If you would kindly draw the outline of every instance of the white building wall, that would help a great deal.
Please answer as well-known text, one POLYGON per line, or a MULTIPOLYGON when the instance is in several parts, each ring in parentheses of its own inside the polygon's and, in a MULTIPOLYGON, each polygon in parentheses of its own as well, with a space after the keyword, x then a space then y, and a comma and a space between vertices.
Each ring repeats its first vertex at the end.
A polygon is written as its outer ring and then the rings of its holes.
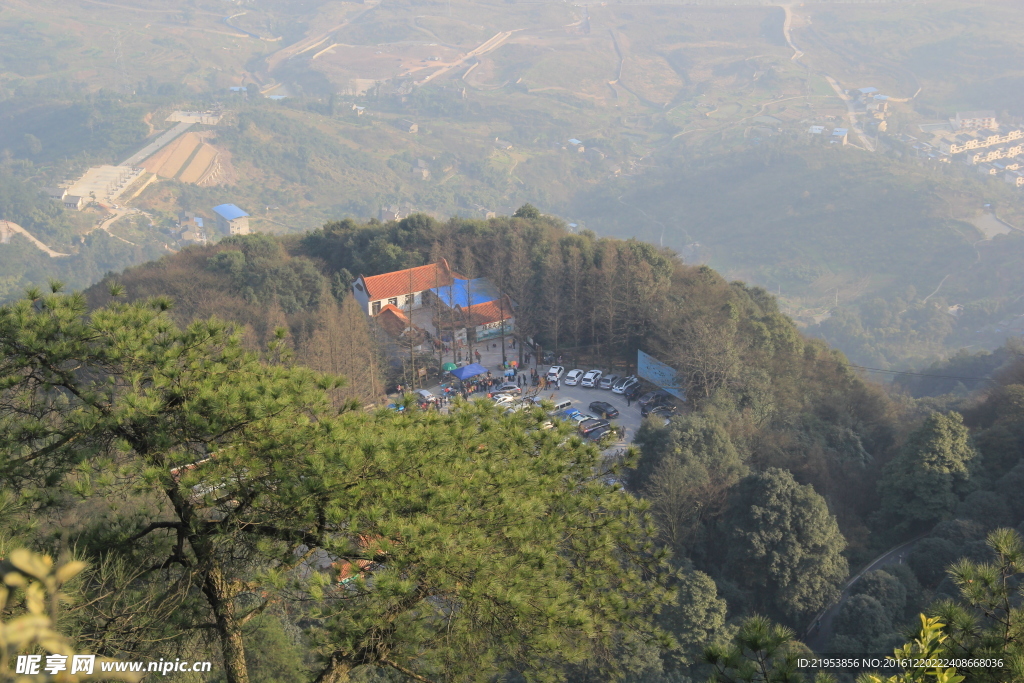
POLYGON ((361 276, 353 282, 352 289, 353 296, 367 314, 371 314, 369 298, 365 290, 365 285, 361 276))

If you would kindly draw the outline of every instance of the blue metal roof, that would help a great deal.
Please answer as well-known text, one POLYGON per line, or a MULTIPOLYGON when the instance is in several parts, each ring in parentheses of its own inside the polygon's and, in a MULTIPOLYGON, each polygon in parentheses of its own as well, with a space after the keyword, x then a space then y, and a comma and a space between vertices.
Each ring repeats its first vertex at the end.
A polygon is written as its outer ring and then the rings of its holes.
POLYGON ((582 144, 582 141, 579 140, 574 138, 572 138, 567 141, 570 143, 576 145, 582 144))
POLYGON ((431 289, 434 294, 438 296, 443 303, 453 309, 456 305, 463 308, 496 300, 500 297, 499 293, 485 277, 470 280, 455 279, 451 286, 444 286, 431 289))
POLYGON ((848 134, 848 129, 844 128, 838 128, 834 129, 832 134, 838 136, 840 136, 848 134))
POLYGON ((194 221, 197 226, 197 227, 202 228, 204 227, 204 223, 203 218, 197 216, 197 217, 194 218, 194 221))
POLYGON ((878 89, 874 87, 866 87, 864 88, 860 88, 859 91, 860 92, 864 94, 868 94, 877 93, 878 89))
POLYGON ((226 220, 230 221, 242 217, 246 217, 250 215, 233 204, 223 204, 213 208, 213 211, 226 220))

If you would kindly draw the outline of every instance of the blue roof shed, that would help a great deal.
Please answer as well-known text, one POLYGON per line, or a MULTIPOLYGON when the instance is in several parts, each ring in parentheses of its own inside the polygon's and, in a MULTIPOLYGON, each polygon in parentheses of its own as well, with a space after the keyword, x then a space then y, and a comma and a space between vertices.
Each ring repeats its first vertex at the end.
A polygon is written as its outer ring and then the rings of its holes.
POLYGON ((250 216, 249 214, 233 204, 223 204, 213 208, 213 211, 226 220, 230 221, 238 218, 250 216))

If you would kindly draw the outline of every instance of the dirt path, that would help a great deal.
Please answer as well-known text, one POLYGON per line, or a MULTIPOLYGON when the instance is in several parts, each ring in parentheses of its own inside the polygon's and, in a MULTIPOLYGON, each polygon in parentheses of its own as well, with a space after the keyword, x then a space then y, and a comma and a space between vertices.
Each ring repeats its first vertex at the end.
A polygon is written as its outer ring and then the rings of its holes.
POLYGON ((304 38, 292 44, 274 52, 267 56, 265 60, 268 73, 272 72, 284 61, 300 55, 319 46, 328 40, 332 34, 350 24, 376 8, 378 4, 372 4, 362 11, 325 31, 320 32, 315 35, 304 38))
POLYGON ((787 43, 794 53, 791 57, 791 61, 798 63, 800 58, 805 54, 797 48, 791 37, 792 10, 790 5, 781 5, 785 15, 783 27, 783 34, 787 43))
POLYGON ((61 253, 53 250, 34 237, 26 230, 18 224, 4 220, 0 220, 0 243, 7 243, 12 234, 19 234, 31 241, 35 246, 52 258, 70 256, 70 254, 61 253))
POLYGON ((453 62, 441 66, 441 68, 428 75, 423 79, 415 82, 415 85, 422 85, 441 75, 445 74, 464 63, 468 60, 491 51, 499 47, 511 36, 514 31, 506 31, 496 34, 480 45, 453 62))

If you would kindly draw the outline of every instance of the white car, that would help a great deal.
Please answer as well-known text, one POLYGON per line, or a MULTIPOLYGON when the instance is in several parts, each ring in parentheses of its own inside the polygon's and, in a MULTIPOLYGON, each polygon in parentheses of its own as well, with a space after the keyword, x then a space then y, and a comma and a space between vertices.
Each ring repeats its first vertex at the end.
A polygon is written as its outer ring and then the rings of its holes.
POLYGON ((561 366, 552 366, 548 371, 546 375, 547 381, 552 382, 560 379, 565 369, 561 366))
POLYGON ((584 374, 582 370, 577 369, 573 369, 567 373, 564 382, 567 386, 574 386, 578 384, 581 378, 584 374))
POLYGON ((618 394, 623 394, 638 384, 640 380, 635 376, 628 376, 618 381, 612 388, 612 392, 618 394))
POLYGON ((495 395, 492 399, 495 405, 500 406, 510 406, 518 401, 518 397, 508 394, 501 394, 495 395))
POLYGON ((581 387, 588 387, 592 388, 597 386, 603 374, 601 370, 589 370, 583 377, 580 382, 581 387))
POLYGON ((592 415, 584 413, 578 413, 574 415, 569 418, 574 421, 576 425, 578 425, 585 421, 595 419, 599 419, 592 415))

